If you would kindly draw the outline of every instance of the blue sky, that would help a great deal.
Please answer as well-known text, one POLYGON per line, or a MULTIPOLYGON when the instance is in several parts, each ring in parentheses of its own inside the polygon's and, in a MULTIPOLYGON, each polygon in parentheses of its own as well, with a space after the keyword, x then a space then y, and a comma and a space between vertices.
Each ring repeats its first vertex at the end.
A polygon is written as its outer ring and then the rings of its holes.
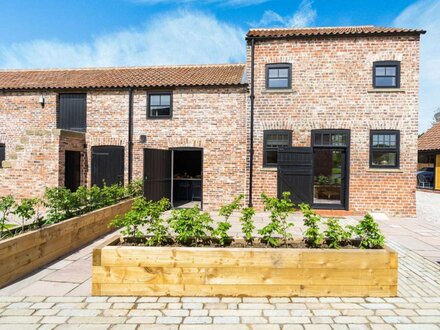
POLYGON ((435 109, 440 106, 440 21, 440 0, 398 0, 394 1, 374 0, 364 1, 358 0, 207 0, 49 0, 0 0, 0 68, 35 68, 146 65, 204 63, 244 62, 244 34, 250 27, 284 27, 354 25, 402 26, 428 29, 428 33, 422 40, 420 132, 429 127, 435 109))

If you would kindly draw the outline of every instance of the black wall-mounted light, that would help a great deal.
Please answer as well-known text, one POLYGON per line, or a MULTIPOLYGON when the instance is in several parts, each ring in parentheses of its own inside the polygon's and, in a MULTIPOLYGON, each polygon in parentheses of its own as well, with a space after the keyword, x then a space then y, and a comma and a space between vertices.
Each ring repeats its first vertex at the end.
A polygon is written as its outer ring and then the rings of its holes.
POLYGON ((43 107, 44 107, 45 103, 45 99, 43 95, 40 95, 39 100, 40 105, 43 107))
POLYGON ((140 143, 146 143, 147 139, 146 135, 140 135, 140 143))

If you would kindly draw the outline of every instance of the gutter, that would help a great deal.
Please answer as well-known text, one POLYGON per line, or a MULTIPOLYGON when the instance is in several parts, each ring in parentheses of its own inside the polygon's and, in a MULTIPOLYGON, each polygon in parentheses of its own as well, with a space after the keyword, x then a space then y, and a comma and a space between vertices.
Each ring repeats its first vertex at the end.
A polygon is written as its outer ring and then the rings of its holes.
POLYGON ((254 64, 255 39, 250 37, 251 45, 251 75, 250 98, 250 142, 249 155, 250 159, 249 170, 249 197, 248 206, 251 207, 253 206, 252 199, 253 201, 253 168, 254 146, 254 102, 255 98, 254 87, 254 64))
POLYGON ((128 183, 132 182, 133 149, 133 89, 131 86, 128 90, 129 101, 128 110, 128 183))

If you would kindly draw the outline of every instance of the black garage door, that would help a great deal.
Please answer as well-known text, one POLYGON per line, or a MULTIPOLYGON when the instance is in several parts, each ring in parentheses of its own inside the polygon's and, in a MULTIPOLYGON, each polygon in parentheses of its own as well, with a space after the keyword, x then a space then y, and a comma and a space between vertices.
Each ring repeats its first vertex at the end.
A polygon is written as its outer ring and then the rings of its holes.
POLYGON ((108 186, 117 183, 123 185, 124 181, 124 147, 120 146, 96 146, 92 148, 92 185, 96 185, 102 187, 104 183, 108 186))

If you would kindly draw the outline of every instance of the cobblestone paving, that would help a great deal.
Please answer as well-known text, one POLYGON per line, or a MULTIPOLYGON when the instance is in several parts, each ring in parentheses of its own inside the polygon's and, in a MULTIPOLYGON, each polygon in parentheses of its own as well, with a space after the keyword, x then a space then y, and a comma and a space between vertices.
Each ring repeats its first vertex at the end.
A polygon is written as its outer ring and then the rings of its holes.
POLYGON ((392 298, 246 298, 184 297, 180 298, 168 297, 121 297, 25 296, 0 296, 0 329, 173 329, 186 330, 209 329, 283 330, 304 329, 328 330, 359 329, 400 329, 404 330, 423 329, 440 329, 440 266, 396 243, 388 244, 399 252, 399 297, 392 298))

